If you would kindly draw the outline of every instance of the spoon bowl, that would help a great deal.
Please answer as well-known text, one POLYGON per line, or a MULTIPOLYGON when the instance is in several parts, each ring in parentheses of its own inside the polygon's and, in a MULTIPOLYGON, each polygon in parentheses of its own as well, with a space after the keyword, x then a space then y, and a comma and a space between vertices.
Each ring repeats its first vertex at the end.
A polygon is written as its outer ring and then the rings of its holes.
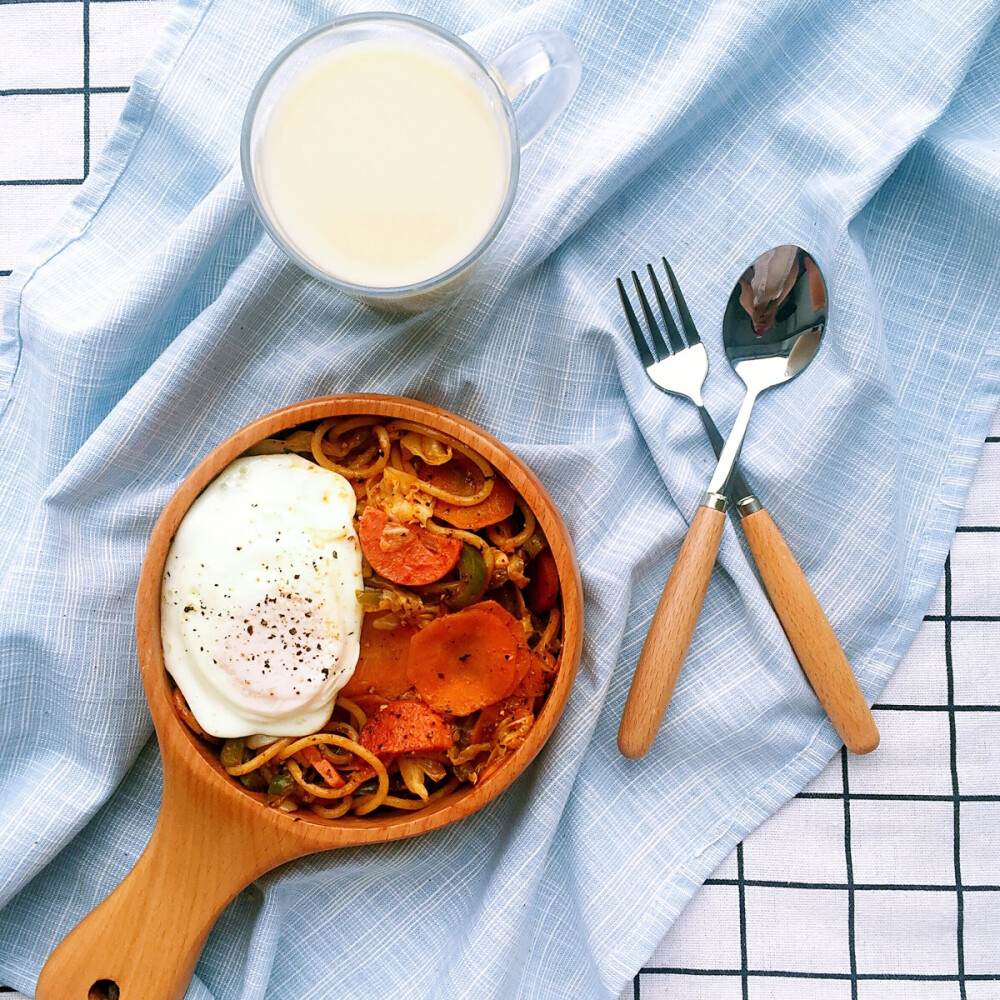
POLYGON ((709 492, 724 494, 741 447, 754 403, 761 392, 791 380, 803 371, 815 357, 825 332, 827 312, 827 293, 822 275, 811 255, 800 247, 785 245, 769 250, 756 259, 739 278, 729 298, 723 321, 723 343, 729 361, 747 388, 747 393, 719 461, 709 492))
POLYGON ((736 372, 748 387, 758 387, 758 391, 789 380, 803 371, 817 353, 825 331, 827 312, 827 294, 822 276, 813 258, 800 248, 787 245, 766 251, 741 276, 730 295, 723 321, 723 339, 727 355, 736 372))

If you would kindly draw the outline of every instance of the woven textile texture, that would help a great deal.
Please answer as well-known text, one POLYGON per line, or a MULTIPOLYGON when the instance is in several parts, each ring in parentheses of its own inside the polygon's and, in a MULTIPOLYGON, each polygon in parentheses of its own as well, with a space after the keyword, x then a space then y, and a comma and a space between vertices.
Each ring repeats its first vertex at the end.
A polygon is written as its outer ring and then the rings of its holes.
MULTIPOLYGON (((714 359, 708 402, 727 426, 739 402, 739 385, 720 360, 718 319, 733 278, 760 249, 785 240, 809 245, 824 269, 834 302, 827 345, 805 377, 762 401, 746 447, 746 467, 806 569, 870 695, 876 696, 927 610, 996 400, 998 361, 992 342, 998 232, 996 8, 988 4, 890 5, 531 5, 518 10, 428 3, 406 7, 463 34, 488 56, 533 29, 560 26, 577 42, 586 66, 581 92, 565 117, 525 155, 518 204, 474 294, 430 317, 393 321, 352 305, 289 267, 255 224, 235 170, 238 127, 248 91, 268 59, 293 35, 347 7, 218 1, 179 5, 136 81, 106 154, 92 164, 85 113, 81 162, 67 157, 63 182, 89 175, 66 217, 10 275, 0 352, 8 462, 0 509, 0 783, 0 979, 27 990, 55 941, 124 875, 150 832, 157 798, 157 762, 134 662, 131 602, 146 535, 171 488, 209 446, 260 411, 313 394, 366 388, 416 395, 467 414, 518 448, 554 493, 577 541, 587 590, 588 646, 575 693, 552 743, 510 794, 462 825, 414 842, 311 859, 260 881, 228 910, 206 949, 190 997, 520 997, 614 997, 631 978, 694 890, 747 832, 806 784, 837 749, 730 529, 666 731, 642 764, 620 761, 612 739, 633 664, 661 584, 712 464, 693 412, 653 391, 635 359, 610 286, 614 275, 667 251, 714 359)), ((60 95, 94 113, 103 85, 95 69, 78 93, 60 95)), ((14 181, 24 152, 5 142, 0 167, 14 181)), ((86 3, 92 23, 114 4, 86 3)))

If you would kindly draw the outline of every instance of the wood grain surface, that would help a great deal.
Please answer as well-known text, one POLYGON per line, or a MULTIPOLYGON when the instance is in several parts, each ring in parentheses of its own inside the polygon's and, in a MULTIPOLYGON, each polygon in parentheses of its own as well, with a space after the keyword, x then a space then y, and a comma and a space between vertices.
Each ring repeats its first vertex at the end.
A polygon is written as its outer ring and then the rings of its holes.
POLYGON ((766 510, 762 509, 743 518, 741 524, 769 596, 790 643, 815 693, 848 750, 858 754, 869 753, 879 745, 879 734, 868 704, 839 642, 801 568, 766 510))
POLYGON ((650 749, 661 724, 694 633, 716 559, 725 519, 725 513, 702 505, 697 511, 673 566, 655 612, 638 661, 621 720, 617 745, 624 756, 635 759, 641 757, 650 749))
POLYGON ((111 983, 118 985, 121 1000, 182 1000, 207 934, 228 902, 253 879, 284 862, 313 852, 417 836, 461 819, 495 798, 523 771, 549 737, 567 701, 580 657, 583 632, 582 586, 572 544, 558 510, 540 482, 510 450, 470 422, 436 407, 414 400, 370 394, 353 394, 308 400, 267 415, 236 432, 216 448, 188 475, 166 506, 151 535, 137 596, 137 633, 140 668, 164 763, 164 790, 157 826, 145 851, 123 883, 64 939, 42 969, 35 1000, 107 1000, 111 983), (506 477, 531 507, 549 542, 558 567, 564 612, 563 642, 557 679, 523 746, 486 779, 474 786, 466 786, 421 811, 325 820, 313 814, 288 814, 266 807, 266 796, 243 789, 224 772, 216 755, 177 718, 164 665, 160 635, 160 589, 164 563, 175 531, 191 503, 222 469, 257 441, 297 425, 330 417, 362 414, 412 420, 451 435, 476 450, 506 477))

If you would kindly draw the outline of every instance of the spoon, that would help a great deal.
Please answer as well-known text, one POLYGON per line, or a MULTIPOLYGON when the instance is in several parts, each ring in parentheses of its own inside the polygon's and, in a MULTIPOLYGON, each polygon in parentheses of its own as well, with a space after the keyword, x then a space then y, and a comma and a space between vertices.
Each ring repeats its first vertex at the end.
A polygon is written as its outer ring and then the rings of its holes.
MULTIPOLYGON (((723 337, 726 355, 747 388, 745 398, 721 453, 705 497, 690 526, 656 609, 623 713, 618 742, 624 756, 638 758, 649 750, 663 717, 692 638, 718 551, 728 503, 728 490, 756 399, 763 391, 792 380, 806 368, 819 349, 826 326, 827 295, 824 280, 813 258, 802 248, 786 245, 765 252, 743 273, 731 293, 723 321, 723 337)), ((879 743, 878 731, 853 672, 805 576, 771 518, 755 496, 739 503, 743 527, 766 589, 792 647, 817 696, 848 749, 858 754, 872 751, 879 743)))

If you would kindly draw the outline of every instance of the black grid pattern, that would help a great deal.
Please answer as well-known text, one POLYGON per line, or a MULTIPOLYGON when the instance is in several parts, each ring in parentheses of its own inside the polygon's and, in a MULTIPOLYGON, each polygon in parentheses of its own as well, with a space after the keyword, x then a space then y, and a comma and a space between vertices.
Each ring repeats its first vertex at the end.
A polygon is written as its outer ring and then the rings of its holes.
POLYGON ((107 135, 99 128, 95 137, 95 98, 119 97, 115 107, 102 106, 99 117, 104 125, 114 119, 130 88, 130 80, 145 53, 146 45, 130 48, 126 39, 112 58, 107 55, 115 49, 107 23, 97 43, 105 75, 111 65, 119 79, 93 82, 95 61, 92 57, 95 14, 114 7, 121 12, 115 23, 140 26, 139 37, 154 38, 170 7, 170 0, 0 0, 0 101, 26 99, 46 115, 59 114, 46 99, 79 98, 74 111, 55 127, 67 133, 62 142, 56 137, 62 155, 73 143, 78 147, 77 165, 72 171, 55 169, 36 176, 35 169, 45 165, 47 144, 41 134, 47 127, 41 126, 37 134, 5 133, 0 147, 27 149, 30 171, 0 170, 0 198, 4 189, 28 189, 21 198, 0 201, 0 292, 25 248, 51 224, 89 174, 93 160, 107 135), (56 67, 57 85, 24 85, 18 71, 33 64, 56 67), (8 28, 16 14, 19 25, 32 20, 43 26, 50 21, 58 26, 51 44, 43 29, 25 46, 19 33, 8 28), (66 189, 65 194, 33 199, 33 191, 66 189), (30 226, 27 234, 17 232, 18 218, 23 215, 30 226), (75 29, 71 38, 64 30, 71 22, 75 29), (33 139, 38 146, 37 156, 30 156, 33 139), (63 51, 53 53, 52 45, 60 46, 63 51), (46 218, 39 220, 38 205, 46 218))
MULTIPOLYGON (((960 780, 962 757, 978 750, 962 739, 960 720, 983 718, 1000 711, 1000 694, 971 701, 956 698, 956 679, 964 667, 955 639, 956 629, 1000 625, 1000 600, 995 609, 956 605, 954 590, 959 579, 954 552, 945 565, 942 607, 926 615, 924 629, 942 629, 944 697, 932 703, 889 697, 874 707, 884 729, 893 718, 912 718, 925 722, 947 718, 947 745, 938 748, 950 777, 950 786, 927 791, 897 790, 893 771, 858 784, 858 764, 843 751, 825 775, 828 780, 798 794, 797 801, 842 805, 844 878, 812 877, 803 878, 759 877, 763 854, 738 845, 725 873, 706 880, 706 892, 725 892, 709 914, 714 922, 730 918, 738 944, 724 962, 718 961, 719 950, 710 936, 700 945, 682 918, 653 958, 666 954, 668 962, 644 967, 624 996, 642 1000, 679 996, 729 998, 719 987, 732 986, 732 997, 760 1000, 778 995, 775 984, 788 983, 795 992, 779 994, 812 999, 823 984, 840 985, 844 999, 864 1000, 880 994, 865 992, 867 984, 910 984, 909 998, 921 1000, 920 984, 944 984, 958 1000, 1000 999, 1000 972, 967 971, 966 942, 975 925, 968 918, 969 901, 993 893, 1000 901, 1000 860, 990 854, 992 878, 986 881, 963 878, 963 846, 963 810, 973 804, 1000 803, 1000 768, 990 790, 962 791, 960 780), (919 892, 954 902, 954 943, 941 941, 939 947, 953 951, 954 972, 874 971, 867 965, 859 915, 867 900, 881 893, 892 897, 919 892), (858 827, 858 813, 868 802, 882 805, 909 804, 916 808, 951 808, 954 852, 947 879, 928 877, 904 882, 858 878, 860 852, 870 847, 868 838, 858 827), (846 943, 837 968, 817 970, 794 949, 784 964, 763 961, 755 953, 756 937, 784 933, 779 902, 779 923, 762 931, 755 896, 768 891, 787 901, 794 894, 827 893, 844 902, 839 920, 846 925, 846 943), (670 957, 681 953, 698 961, 670 963, 670 957), (831 775, 841 787, 829 791, 831 775)), ((83 117, 66 121, 66 144, 79 141, 79 169, 65 175, 60 170, 38 177, 0 174, 0 188, 21 189, 0 230, 0 293, 22 248, 42 233, 88 175, 101 141, 95 138, 95 102, 117 94, 123 100, 141 52, 121 72, 121 79, 93 81, 94 52, 111 43, 96 30, 94 12, 112 6, 122 12, 123 22, 158 26, 166 14, 165 5, 137 0, 0 0, 0 38, 4 38, 4 8, 30 9, 40 22, 54 9, 79 11, 79 47, 65 53, 66 66, 81 67, 78 82, 63 86, 6 86, 3 62, 27 65, 41 53, 5 47, 0 67, 0 99, 82 98, 72 113, 83 117), (50 208, 43 220, 33 208, 44 201, 50 208)), ((956 544, 967 534, 994 537, 1000 532, 1000 507, 995 522, 959 526, 956 544)), ((986 462, 995 461, 999 483, 1000 433, 987 437, 986 462)), ((808 850, 810 831, 805 824, 795 828, 800 846, 808 850)), ((38 137, 28 131, 7 139, 29 146, 38 137)), ((782 874, 782 856, 769 852, 770 868, 782 874)), ((972 844, 980 859, 990 844, 972 844)), ((44 158, 40 152, 30 163, 35 168, 44 158)), ((888 940, 894 931, 888 926, 881 931, 888 940)), ((1000 907, 992 931, 1000 927, 1000 907)))
MULTIPOLYGON (((947 766, 951 789, 949 793, 890 791, 891 780, 884 790, 854 790, 851 785, 852 759, 845 749, 830 767, 838 769, 841 787, 839 791, 805 790, 796 799, 843 802, 845 879, 834 881, 754 878, 747 870, 744 843, 735 849, 735 877, 710 877, 705 885, 735 887, 739 916, 739 967, 707 963, 703 965, 649 964, 635 976, 629 995, 637 1000, 669 995, 656 987, 661 976, 672 984, 710 979, 714 984, 725 978, 739 982, 742 1000, 771 995, 764 983, 774 980, 799 981, 801 997, 809 997, 816 981, 844 984, 843 996, 859 1000, 859 985, 866 982, 914 984, 911 996, 920 997, 918 983, 946 984, 958 1000, 970 998, 968 984, 994 984, 974 997, 1000 997, 1000 971, 968 972, 966 965, 966 900, 969 894, 996 894, 1000 899, 1000 860, 994 859, 992 880, 972 883, 963 879, 962 809, 968 803, 1000 803, 1000 778, 996 779, 995 791, 968 793, 961 791, 958 719, 964 715, 979 716, 1000 712, 1000 704, 994 701, 956 702, 956 668, 961 669, 954 643, 954 626, 1000 623, 1000 613, 957 613, 954 598, 954 558, 949 554, 943 573, 943 610, 925 615, 925 628, 943 625, 942 642, 946 697, 944 703, 877 702, 874 709, 878 721, 897 713, 931 714, 948 718, 947 766), (952 877, 946 881, 860 881, 855 878, 852 805, 860 802, 895 803, 947 803, 951 805, 953 840, 952 877), (749 962, 747 892, 758 889, 842 892, 846 900, 847 968, 834 971, 815 971, 790 967, 756 967, 749 962), (954 899, 955 971, 946 973, 915 971, 866 971, 857 956, 856 915, 858 897, 871 893, 936 893, 954 899), (762 984, 762 991, 754 991, 755 980, 762 984)), ((1000 510, 996 511, 998 524, 963 524, 957 528, 957 535, 996 535, 1000 530, 1000 510)), ((987 436, 984 463, 1000 465, 1000 434, 987 436)), ((1000 929, 1000 922, 993 920, 987 929, 995 936, 1000 929)), ((669 991, 670 996, 690 995, 687 987, 669 991)), ((660 950, 672 951, 669 934, 660 950)))

